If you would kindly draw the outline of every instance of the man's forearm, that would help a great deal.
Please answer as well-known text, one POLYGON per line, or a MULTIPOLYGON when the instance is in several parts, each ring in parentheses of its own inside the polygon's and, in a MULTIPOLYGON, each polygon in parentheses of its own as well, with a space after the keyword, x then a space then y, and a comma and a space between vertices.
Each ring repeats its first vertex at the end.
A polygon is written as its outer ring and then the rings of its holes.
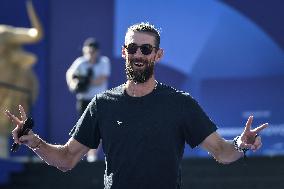
POLYGON ((217 132, 215 132, 210 135, 202 142, 201 146, 209 152, 218 162, 226 164, 233 162, 237 160, 243 156, 243 152, 239 152, 235 147, 233 143, 233 142, 234 141, 226 140, 220 136, 217 132))
POLYGON ((63 171, 67 171, 73 168, 74 166, 74 162, 72 162, 72 159, 69 154, 68 149, 68 143, 67 143, 64 145, 55 145, 49 144, 41 139, 39 137, 39 143, 37 147, 32 150, 44 161, 48 164, 54 166, 63 171))
POLYGON ((222 152, 216 157, 217 161, 219 161, 221 163, 227 164, 235 161, 242 157, 243 157, 244 153, 242 152, 240 152, 235 148, 232 140, 225 140, 225 141, 222 146, 222 152))

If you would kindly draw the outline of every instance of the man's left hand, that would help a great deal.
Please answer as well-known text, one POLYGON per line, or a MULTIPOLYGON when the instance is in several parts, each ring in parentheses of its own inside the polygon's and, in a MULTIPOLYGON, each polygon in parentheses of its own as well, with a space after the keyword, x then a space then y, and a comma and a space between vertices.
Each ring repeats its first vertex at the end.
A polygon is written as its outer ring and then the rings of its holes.
POLYGON ((247 148, 248 149, 255 151, 259 149, 262 145, 261 138, 259 134, 259 132, 268 127, 268 123, 263 124, 260 126, 256 128, 251 130, 251 125, 253 120, 253 116, 251 116, 249 117, 244 130, 240 137, 240 143, 239 147, 243 149, 247 148))

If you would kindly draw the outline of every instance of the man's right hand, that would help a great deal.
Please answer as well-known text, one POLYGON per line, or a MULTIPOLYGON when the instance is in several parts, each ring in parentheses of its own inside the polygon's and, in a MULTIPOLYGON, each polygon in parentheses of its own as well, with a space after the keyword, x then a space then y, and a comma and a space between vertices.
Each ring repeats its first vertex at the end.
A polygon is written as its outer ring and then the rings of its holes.
POLYGON ((27 135, 24 135, 19 138, 18 136, 24 124, 24 122, 27 118, 26 114, 23 107, 20 105, 19 104, 19 109, 21 118, 19 118, 14 115, 7 110, 5 111, 5 115, 11 120, 14 125, 16 125, 15 129, 12 131, 12 135, 15 143, 22 144, 24 144, 31 148, 34 148, 40 141, 39 137, 36 135, 30 130, 27 135))
POLYGON ((14 142, 20 144, 24 144, 35 151, 38 156, 50 165, 54 166, 63 171, 67 171, 73 168, 83 157, 89 150, 90 148, 82 144, 76 140, 72 136, 65 145, 55 145, 49 144, 39 138, 39 136, 35 134, 30 130, 27 135, 24 135, 19 138, 18 135, 22 128, 27 117, 23 107, 19 104, 20 118, 16 117, 7 110, 5 112, 6 115, 13 123, 16 126, 12 133, 14 140, 14 142))

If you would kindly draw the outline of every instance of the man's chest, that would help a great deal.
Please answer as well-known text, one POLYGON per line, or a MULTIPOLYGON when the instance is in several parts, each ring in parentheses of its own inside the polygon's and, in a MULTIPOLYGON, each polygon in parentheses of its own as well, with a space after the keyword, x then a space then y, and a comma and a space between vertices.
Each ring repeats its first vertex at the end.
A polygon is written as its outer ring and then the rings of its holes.
POLYGON ((169 144, 176 140, 179 136, 179 127, 182 123, 182 119, 177 114, 173 113, 173 107, 169 106, 162 105, 158 102, 155 103, 139 104, 138 103, 125 105, 127 104, 114 104, 112 105, 110 113, 102 115, 99 123, 103 141, 107 142, 109 144, 122 144, 124 145, 130 142, 134 144, 140 144, 142 140, 145 145, 153 143, 169 144))

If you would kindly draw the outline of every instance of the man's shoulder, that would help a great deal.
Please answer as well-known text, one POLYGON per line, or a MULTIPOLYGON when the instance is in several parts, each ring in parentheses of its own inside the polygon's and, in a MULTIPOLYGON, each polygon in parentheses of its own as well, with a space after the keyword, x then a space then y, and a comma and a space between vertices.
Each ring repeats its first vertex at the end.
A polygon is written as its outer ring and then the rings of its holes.
POLYGON ((191 95, 191 94, 182 90, 179 90, 171 86, 166 85, 164 84, 160 84, 160 86, 158 86, 159 92, 158 92, 159 97, 169 102, 174 102, 172 103, 178 104, 184 106, 191 106, 197 102, 191 95))
POLYGON ((79 56, 81 57, 76 58, 74 62, 75 63, 80 64, 88 62, 87 61, 85 57, 83 56, 79 56))
POLYGON ((187 98, 192 98, 190 94, 187 92, 180 90, 177 89, 171 86, 161 83, 159 84, 160 86, 161 91, 160 89, 160 91, 165 94, 169 95, 173 97, 179 97, 184 98, 182 97, 187 98))
POLYGON ((109 89, 103 92, 96 95, 96 99, 99 100, 106 100, 110 101, 112 100, 116 100, 121 97, 124 96, 124 85, 122 85, 124 84, 120 85, 116 87, 109 89))
POLYGON ((103 64, 109 64, 110 63, 110 59, 106 56, 100 56, 99 58, 99 62, 103 64))
POLYGON ((81 57, 76 58, 72 64, 71 67, 76 68, 78 68, 87 63, 87 61, 85 57, 81 56, 81 57))
POLYGON ((110 61, 110 59, 106 56, 100 56, 100 58, 104 61, 110 61))

